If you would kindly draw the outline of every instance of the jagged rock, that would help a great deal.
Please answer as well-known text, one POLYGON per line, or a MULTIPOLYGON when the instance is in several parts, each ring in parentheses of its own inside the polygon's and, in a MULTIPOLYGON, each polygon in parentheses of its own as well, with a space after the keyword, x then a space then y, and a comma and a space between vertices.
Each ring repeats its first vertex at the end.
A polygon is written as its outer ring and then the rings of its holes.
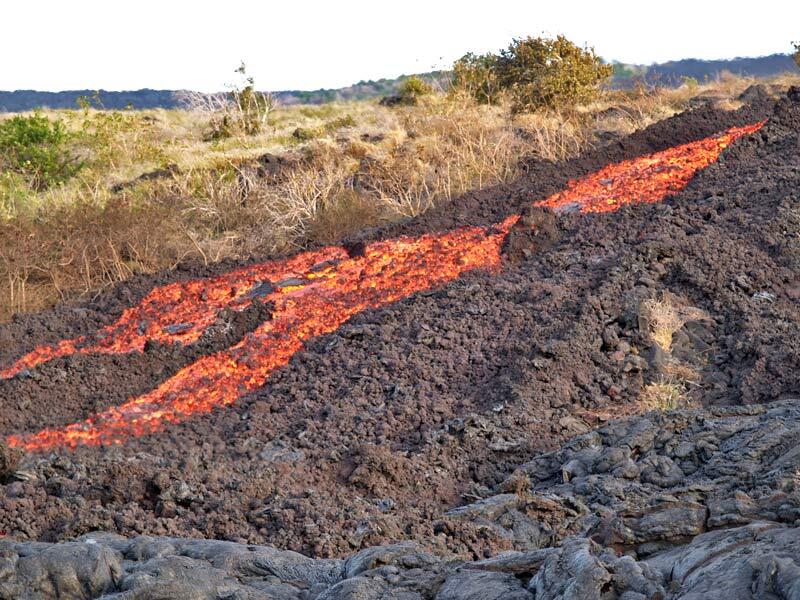
POLYGON ((475 562, 454 561, 433 555, 417 544, 406 542, 366 549, 343 560, 309 558, 293 552, 223 541, 146 537, 128 539, 109 533, 91 533, 74 541, 56 544, 0 540, 0 599, 61 598, 119 600, 162 598, 309 600, 542 600, 560 598, 611 600, 752 600, 763 598, 800 599, 800 422, 800 401, 787 400, 768 405, 652 413, 608 423, 605 427, 569 440, 560 450, 540 455, 523 465, 498 489, 518 492, 501 494, 447 512, 444 520, 498 531, 516 550, 475 562), (519 481, 531 481, 530 489, 519 489, 519 481))
POLYGON ((535 573, 547 557, 557 551, 553 548, 547 548, 538 550, 523 552, 511 552, 503 553, 497 556, 472 563, 472 568, 490 571, 496 571, 512 573, 535 573))
POLYGON ((757 598, 800 598, 800 584, 798 562, 800 555, 800 529, 778 525, 774 523, 758 522, 739 528, 716 531, 697 537, 688 546, 678 547, 646 562, 656 568, 673 589, 680 590, 680 598, 719 600, 735 600, 757 598))
POLYGON ((387 588, 386 584, 380 580, 361 577, 355 577, 343 581, 335 585, 317 597, 317 600, 381 600, 386 597, 385 595, 387 588))
POLYGON ((346 577, 354 577, 366 571, 374 569, 384 565, 390 565, 401 566, 407 569, 418 568, 434 565, 438 562, 436 557, 422 550, 417 544, 408 542, 387 546, 368 548, 347 559, 344 564, 344 573, 346 577))
POLYGON ((595 555, 600 548, 587 539, 576 539, 567 543, 558 553, 551 555, 530 582, 530 589, 534 591, 537 600, 554 600, 560 598, 600 598, 601 591, 611 580, 611 575, 595 555))
POLYGON ((525 590, 520 581, 512 575, 494 572, 474 571, 465 570, 457 573, 448 578, 436 596, 436 600, 533 600, 531 594, 525 590))
POLYGON ((519 496, 510 493, 490 497, 479 501, 475 503, 454 509, 448 512, 447 516, 459 518, 463 518, 478 519, 482 518, 491 519, 499 517, 510 509, 518 506, 520 502, 519 496))
POLYGON ((121 557, 119 553, 104 545, 76 542, 55 545, 34 543, 16 545, 9 542, 0 541, 0 572, 2 576, 0 586, 0 598, 23 600, 41 598, 95 598, 116 590, 121 578, 121 557))

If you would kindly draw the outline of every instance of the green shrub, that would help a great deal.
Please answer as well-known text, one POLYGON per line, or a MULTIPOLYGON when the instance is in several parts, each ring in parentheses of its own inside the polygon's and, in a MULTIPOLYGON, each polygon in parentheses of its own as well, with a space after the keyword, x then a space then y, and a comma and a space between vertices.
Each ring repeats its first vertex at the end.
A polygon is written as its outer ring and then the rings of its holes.
POLYGON ((7 169, 0 169, 0 223, 25 215, 30 215, 35 211, 37 195, 31 188, 23 175, 7 169))
POLYGON ((793 42, 794 52, 795 50, 793 57, 796 64, 800 67, 800 42, 793 42))
POLYGON ((406 98, 417 98, 432 93, 432 86, 416 75, 412 75, 403 81, 399 88, 399 96, 406 98))
POLYGON ((696 93, 699 86, 698 80, 694 77, 684 75, 680 77, 682 83, 692 94, 696 93))
POLYGON ((496 70, 497 56, 490 53, 479 55, 472 53, 467 53, 453 64, 453 73, 451 85, 454 90, 462 91, 473 97, 481 104, 496 104, 501 91, 496 70))
POLYGON ((390 107, 397 106, 413 106, 417 105, 420 97, 430 94, 433 90, 432 86, 418 76, 414 75, 404 79, 398 88, 397 93, 383 97, 380 101, 381 105, 390 107))
POLYGON ((33 189, 40 191, 69 179, 77 173, 83 166, 74 156, 70 147, 72 137, 61 121, 52 121, 38 113, 28 116, 17 116, 0 121, 0 158, 3 168, 22 175, 33 189))
POLYGON ((319 137, 324 134, 325 130, 323 127, 297 127, 292 134, 292 138, 297 141, 304 142, 310 141, 319 137))
POLYGON ((613 75, 614 67, 603 63, 592 48, 581 48, 562 35, 555 38, 531 37, 513 40, 509 47, 497 55, 491 54, 477 55, 470 53, 455 62, 453 69, 453 88, 465 90, 482 103, 496 102, 500 93, 505 90, 511 97, 514 112, 523 112, 546 108, 560 108, 591 100, 598 95, 599 84, 613 75))
POLYGON ((76 142, 84 149, 87 156, 86 163, 89 168, 104 170, 123 164, 155 163, 160 164, 166 161, 164 149, 158 141, 153 119, 131 110, 106 110, 101 107, 95 112, 83 105, 83 110, 80 130, 76 133, 76 142))
POLYGON ((591 47, 582 48, 560 35, 554 39, 538 37, 513 40, 509 47, 499 54, 495 67, 500 85, 510 91, 513 102, 513 109, 518 112, 547 108, 558 108, 592 100, 597 96, 600 83, 612 76, 614 66, 604 64, 591 47))

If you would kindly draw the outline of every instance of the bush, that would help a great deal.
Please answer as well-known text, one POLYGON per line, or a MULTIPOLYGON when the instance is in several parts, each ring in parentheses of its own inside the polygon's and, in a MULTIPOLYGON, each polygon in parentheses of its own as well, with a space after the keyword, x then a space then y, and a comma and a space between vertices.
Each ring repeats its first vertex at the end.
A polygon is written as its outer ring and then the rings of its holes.
POLYGON ((793 42, 793 46, 795 51, 793 57, 796 64, 800 67, 800 42, 793 42))
POLYGON ((324 134, 324 129, 320 127, 298 127, 293 131, 292 136, 295 140, 302 142, 310 141, 319 137, 324 134))
POLYGON ((554 39, 540 37, 536 38, 515 39, 506 50, 502 50, 497 60, 495 68, 500 85, 511 92, 514 111, 519 112, 547 108, 558 108, 592 100, 597 96, 599 84, 613 75, 613 66, 604 64, 591 48, 581 48, 561 35, 554 39))
POLYGON ((28 180, 30 186, 39 192, 53 185, 64 182, 76 174, 84 166, 74 158, 70 148, 71 136, 60 121, 52 121, 39 113, 28 116, 17 116, 0 121, 0 161, 5 169, 20 174, 28 180))
POLYGON ((680 77, 683 86, 685 86, 690 93, 690 94, 695 95, 699 86, 698 80, 694 77, 684 75, 680 77))
POLYGON ((432 86, 418 76, 414 75, 404 80, 399 89, 400 95, 404 97, 412 97, 417 98, 432 93, 432 86))
POLYGON ((479 55, 468 53, 454 63, 453 68, 452 86, 454 90, 462 91, 473 97, 481 104, 496 104, 501 91, 497 76, 496 67, 497 57, 490 53, 479 55))
POLYGON ((243 89, 230 92, 227 99, 221 102, 221 107, 210 121, 210 130, 207 136, 208 140, 215 140, 233 137, 240 134, 247 136, 255 135, 261 132, 266 124, 274 103, 270 94, 255 91, 252 85, 247 85, 243 89))
POLYGON ((325 123, 324 127, 326 131, 333 132, 339 129, 346 128, 350 128, 354 127, 358 124, 355 119, 352 115, 348 114, 347 115, 341 116, 331 120, 325 123))
POLYGON ((453 83, 455 88, 465 90, 481 103, 491 103, 496 101, 501 91, 508 91, 513 103, 512 108, 516 113, 546 108, 561 108, 581 102, 589 101, 596 97, 600 83, 613 75, 614 66, 603 64, 592 48, 580 48, 562 35, 554 39, 538 37, 513 40, 509 47, 497 55, 489 54, 482 55, 468 54, 455 62, 453 69, 453 83))
POLYGON ((84 106, 80 128, 76 135, 76 141, 86 156, 86 166, 91 169, 102 170, 118 167, 123 164, 138 165, 143 162, 162 164, 167 160, 163 146, 159 143, 153 119, 144 116, 138 111, 127 110, 121 111, 100 109, 93 111, 84 106))
POLYGON ((414 75, 405 79, 399 87, 397 94, 386 96, 381 99, 380 104, 384 106, 416 106, 420 97, 430 94, 433 90, 432 86, 418 76, 414 75))
POLYGON ((225 131, 226 136, 234 135, 235 130, 240 130, 246 135, 255 135, 261 132, 267 122, 269 114, 275 104, 270 94, 255 91, 252 78, 249 84, 242 89, 233 91, 230 95, 233 111, 226 117, 235 121, 234 131, 225 131))

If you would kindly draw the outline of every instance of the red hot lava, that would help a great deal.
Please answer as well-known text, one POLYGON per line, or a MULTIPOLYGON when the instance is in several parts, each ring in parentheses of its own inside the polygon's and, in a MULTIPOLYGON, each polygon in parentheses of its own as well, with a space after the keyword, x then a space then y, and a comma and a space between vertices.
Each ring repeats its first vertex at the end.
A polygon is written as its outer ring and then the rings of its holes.
MULTIPOLYGON (((11 377, 54 358, 74 354, 142 352, 146 341, 191 343, 200 338, 224 308, 242 310, 257 298, 273 302, 272 320, 266 321, 230 349, 200 358, 150 392, 77 423, 28 435, 11 435, 8 444, 32 451, 64 447, 122 443, 126 438, 150 433, 194 415, 227 405, 263 385, 274 370, 285 365, 307 340, 334 331, 357 312, 389 304, 412 294, 446 284, 473 269, 497 270, 501 264, 500 248, 508 232, 519 217, 515 215, 492 227, 469 227, 412 238, 404 237, 369 244, 361 256, 350 257, 344 248, 332 247, 239 269, 214 278, 176 283, 153 289, 139 305, 125 311, 116 322, 100 331, 92 341, 83 337, 36 349, 0 372, 0 378, 11 377)), ((570 182, 565 190, 535 204, 542 206, 584 212, 609 212, 628 204, 659 201, 686 186, 697 171, 716 161, 722 151, 735 140, 762 127, 763 123, 731 129, 722 134, 610 166, 584 178, 570 182)))

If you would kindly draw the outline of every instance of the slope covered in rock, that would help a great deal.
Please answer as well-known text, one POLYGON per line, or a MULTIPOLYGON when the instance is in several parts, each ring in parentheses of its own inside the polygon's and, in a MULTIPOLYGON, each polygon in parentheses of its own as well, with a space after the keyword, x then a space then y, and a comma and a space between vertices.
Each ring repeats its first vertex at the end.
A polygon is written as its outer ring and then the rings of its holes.
POLYGON ((605 427, 570 440, 560 450, 537 456, 517 469, 501 488, 515 489, 448 512, 444 521, 467 521, 513 540, 518 550, 471 562, 446 560, 411 542, 369 548, 342 559, 312 559, 293 552, 221 541, 142 536, 133 538, 95 532, 61 544, 0 541, 0 598, 181 598, 291 600, 508 600, 536 600, 561 598, 642 600, 646 598, 744 600, 760 598, 797 598, 800 575, 800 489, 796 475, 800 466, 800 401, 793 399, 766 405, 654 413, 611 422, 605 427))
MULTIPOLYGON (((793 597, 797 555, 795 482, 800 360, 800 237, 800 89, 775 103, 764 100, 735 112, 698 108, 564 164, 531 163, 526 176, 510 185, 467 195, 446 208, 388 231, 369 232, 346 245, 355 256, 365 241, 497 222, 564 187, 567 181, 617 162, 768 118, 762 130, 740 139, 665 202, 596 215, 527 211, 522 221, 536 229, 511 231, 497 272, 473 271, 446 285, 355 316, 333 332, 311 340, 265 383, 226 407, 117 445, 2 456, 0 494, 0 590, 6 597, 151 598, 162 587, 165 597, 320 598, 710 598, 793 597), (649 385, 665 380, 676 363, 687 371, 681 402, 704 407, 638 416, 649 385), (642 307, 666 296, 683 312, 665 353, 654 344, 652 318, 642 307)), ((199 339, 189 344, 147 343, 142 352, 65 356, 0 381, 0 434, 22 435, 79 421, 154 388, 188 364, 235 343, 271 316, 271 306, 256 302, 244 312, 222 311, 199 339)), ((83 307, 62 307, 0 327, 2 366, 39 345, 90 333, 112 322, 159 284, 219 274, 194 268, 129 283, 83 307)))

